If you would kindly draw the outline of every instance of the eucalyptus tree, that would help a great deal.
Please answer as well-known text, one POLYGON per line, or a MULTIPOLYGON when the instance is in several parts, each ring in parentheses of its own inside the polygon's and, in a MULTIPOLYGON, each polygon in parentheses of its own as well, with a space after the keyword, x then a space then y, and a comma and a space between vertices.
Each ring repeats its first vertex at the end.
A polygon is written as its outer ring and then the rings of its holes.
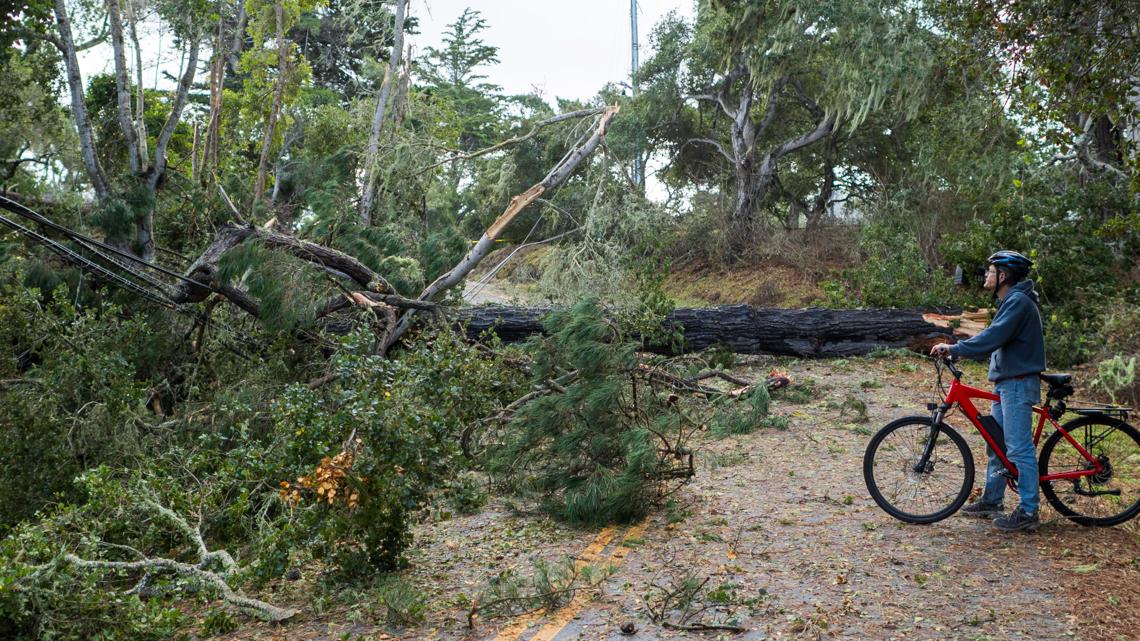
POLYGON ((398 79, 394 81, 393 76, 398 76, 401 68, 403 56, 403 37, 408 5, 408 0, 395 0, 396 4, 391 53, 378 94, 374 113, 369 141, 364 160, 365 173, 363 189, 359 207, 361 223, 366 226, 371 223, 371 212, 373 204, 376 168, 380 137, 385 120, 393 84, 398 84, 398 79))
POLYGON ((740 255, 764 225, 758 214, 763 205, 781 200, 794 210, 812 198, 816 216, 829 205, 845 140, 877 113, 888 112, 904 120, 915 115, 926 99, 936 39, 922 24, 913 3, 827 0, 754 0, 747 2, 703 0, 692 23, 672 16, 655 30, 657 54, 642 66, 640 102, 652 107, 641 109, 652 143, 672 151, 674 179, 706 187, 726 187, 732 194, 727 217, 728 255, 740 255), (788 193, 787 171, 815 175, 800 193, 788 193))

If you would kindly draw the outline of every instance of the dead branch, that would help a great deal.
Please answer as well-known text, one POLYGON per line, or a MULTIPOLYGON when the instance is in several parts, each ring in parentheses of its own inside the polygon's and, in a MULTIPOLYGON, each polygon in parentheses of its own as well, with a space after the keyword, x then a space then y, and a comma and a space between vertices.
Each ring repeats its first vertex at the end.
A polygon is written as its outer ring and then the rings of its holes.
POLYGON ((73 554, 68 554, 63 557, 66 562, 83 569, 133 570, 143 570, 149 573, 157 571, 170 571, 182 576, 197 580, 201 584, 218 589, 222 596, 223 601, 245 612, 253 614, 271 622, 280 622, 297 615, 298 610, 281 608, 262 601, 237 594, 217 573, 200 569, 196 566, 164 558, 148 558, 144 560, 126 562, 83 559, 73 554))
POLYGON ((281 608, 265 602, 238 594, 227 584, 227 578, 236 568, 236 563, 226 550, 208 550, 199 528, 190 525, 182 516, 152 500, 143 499, 142 506, 154 513, 194 544, 199 563, 193 564, 166 558, 147 557, 132 548, 132 552, 144 558, 134 561, 115 561, 81 558, 71 553, 64 555, 63 560, 70 564, 83 569, 143 571, 144 575, 134 590, 146 584, 146 576, 159 572, 171 572, 196 581, 201 585, 216 588, 220 593, 223 601, 240 610, 273 622, 284 621, 296 615, 298 610, 281 608), (209 569, 215 564, 220 565, 220 571, 209 569))
POLYGON ((742 633, 746 631, 744 627, 724 624, 696 622, 692 623, 688 622, 709 609, 708 606, 693 609, 693 603, 711 578, 706 576, 699 584, 694 585, 684 578, 672 589, 655 584, 650 586, 660 591, 660 598, 655 602, 647 597, 644 602, 651 621, 669 629, 687 631, 727 631, 735 633, 742 633), (667 615, 673 609, 680 609, 679 619, 671 620, 667 615))
MULTIPOLYGON (((186 271, 186 278, 201 283, 214 283, 220 261, 230 250, 251 239, 263 242, 266 247, 283 252, 338 275, 345 276, 369 292, 404 299, 395 294, 395 290, 382 276, 351 256, 337 250, 292 236, 248 225, 242 226, 232 224, 221 227, 214 240, 186 271)), ((211 293, 211 289, 196 283, 184 282, 173 293, 171 297, 177 303, 196 302, 203 300, 211 293)), ((216 287, 217 290, 242 309, 256 316, 256 303, 243 292, 234 288, 216 287)))
POLYGON ((659 624, 666 628, 670 629, 688 631, 729 631, 735 633, 742 633, 748 631, 744 627, 729 625, 696 623, 698 624, 680 624, 667 620, 659 621, 659 624))
POLYGON ((467 617, 467 624, 469 629, 474 629, 474 620, 476 616, 485 611, 494 609, 495 607, 512 603, 534 603, 538 600, 539 604, 524 609, 496 615, 482 615, 486 618, 491 618, 511 616, 520 616, 541 611, 547 609, 547 604, 556 599, 572 598, 577 592, 586 590, 597 589, 595 585, 559 588, 548 592, 506 597, 502 597, 486 602, 477 602, 469 609, 467 617))
POLYGON ((753 382, 730 375, 723 371, 717 370, 710 370, 684 380, 688 382, 694 383, 714 377, 720 378, 728 382, 741 386, 748 386, 753 384, 753 382))

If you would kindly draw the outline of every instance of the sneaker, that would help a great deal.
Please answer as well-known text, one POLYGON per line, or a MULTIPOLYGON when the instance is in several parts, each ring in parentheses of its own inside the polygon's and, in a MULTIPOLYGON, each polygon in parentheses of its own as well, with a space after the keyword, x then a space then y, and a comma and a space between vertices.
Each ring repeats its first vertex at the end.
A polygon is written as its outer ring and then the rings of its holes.
POLYGON ((993 524, 995 528, 1006 532, 1027 531, 1035 530, 1040 527, 1040 522, 1038 514, 1029 515, 1022 508, 1018 507, 1008 515, 999 517, 993 520, 993 524))
POLYGON ((992 503, 979 499, 960 510, 961 515, 978 518, 992 518, 1004 514, 1004 510, 1001 503, 992 503))

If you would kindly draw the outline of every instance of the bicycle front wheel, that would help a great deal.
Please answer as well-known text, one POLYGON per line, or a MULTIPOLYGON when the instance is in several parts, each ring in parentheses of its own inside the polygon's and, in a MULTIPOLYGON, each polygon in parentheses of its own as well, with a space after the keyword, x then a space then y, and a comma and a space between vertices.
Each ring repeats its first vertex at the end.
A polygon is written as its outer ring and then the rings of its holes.
POLYGON ((941 520, 955 513, 968 499, 974 480, 974 463, 972 455, 963 437, 945 423, 939 425, 933 450, 929 460, 921 469, 916 469, 931 435, 931 421, 929 417, 916 416, 899 419, 882 428, 871 440, 866 449, 863 465, 864 478, 871 496, 880 507, 893 517, 909 523, 928 524, 941 520))
MULTIPOLYGON (((1098 474, 1069 479, 1042 481, 1041 490, 1047 500, 1059 512, 1080 525, 1111 526, 1125 522, 1140 513, 1140 433, 1127 423, 1106 415, 1083 416, 1063 425, 1073 439, 1102 464, 1104 471, 1098 474)), ((1042 476, 1061 473, 1094 469, 1093 464, 1084 457, 1060 431, 1054 431, 1042 446, 1039 465, 1042 476)))

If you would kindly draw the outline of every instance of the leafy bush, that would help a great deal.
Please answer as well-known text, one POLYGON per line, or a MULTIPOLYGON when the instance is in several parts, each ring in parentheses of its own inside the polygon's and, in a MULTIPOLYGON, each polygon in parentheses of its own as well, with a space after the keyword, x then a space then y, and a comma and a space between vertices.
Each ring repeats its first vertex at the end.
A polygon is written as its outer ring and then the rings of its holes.
POLYGON ((124 462, 141 458, 154 441, 148 432, 147 385, 137 380, 131 352, 152 340, 143 318, 129 318, 111 305, 77 311, 63 286, 45 298, 37 291, 11 285, 4 288, 0 305, 0 343, 7 348, 0 365, 0 439, 4 445, 0 458, 5 468, 5 482, 0 489, 0 533, 20 519, 28 518, 50 501, 79 499, 71 480, 87 467, 104 462, 124 462))
POLYGON ((859 246, 864 258, 861 264, 842 273, 842 282, 825 282, 822 286, 827 296, 826 304, 831 307, 929 307, 953 304, 961 299, 961 293, 954 291, 951 278, 939 267, 931 266, 920 250, 913 236, 900 228, 884 223, 870 223, 861 230, 859 246))
MULTIPOLYGON (((171 539, 159 519, 140 518, 136 511, 142 491, 148 492, 149 485, 123 479, 107 468, 101 468, 76 479, 88 500, 82 506, 64 505, 50 512, 39 523, 18 525, 0 544, 0 632, 7 638, 44 639, 86 639, 157 640, 174 638, 185 617, 173 604, 183 585, 168 576, 155 576, 156 598, 141 599, 139 592, 127 593, 142 574, 128 575, 121 572, 80 568, 61 559, 64 552, 72 552, 84 559, 136 560, 135 550, 172 554, 171 539)), ((188 542, 179 539, 176 547, 188 542)))
MULTIPOLYGON (((460 431, 469 423, 491 413, 501 397, 515 395, 517 383, 500 362, 467 345, 447 330, 428 337, 391 360, 370 353, 375 336, 361 330, 346 337, 331 365, 340 378, 319 391, 300 385, 291 386, 273 406, 280 470, 293 470, 293 478, 281 478, 282 493, 296 510, 295 519, 309 530, 315 555, 331 559, 342 574, 351 578, 400 567, 410 540, 410 527, 414 513, 424 505, 429 492, 456 477, 461 468, 457 456, 460 431), (318 464, 313 453, 327 453, 318 464)), ((279 544, 268 547, 266 560, 280 567, 283 557, 279 544)))

